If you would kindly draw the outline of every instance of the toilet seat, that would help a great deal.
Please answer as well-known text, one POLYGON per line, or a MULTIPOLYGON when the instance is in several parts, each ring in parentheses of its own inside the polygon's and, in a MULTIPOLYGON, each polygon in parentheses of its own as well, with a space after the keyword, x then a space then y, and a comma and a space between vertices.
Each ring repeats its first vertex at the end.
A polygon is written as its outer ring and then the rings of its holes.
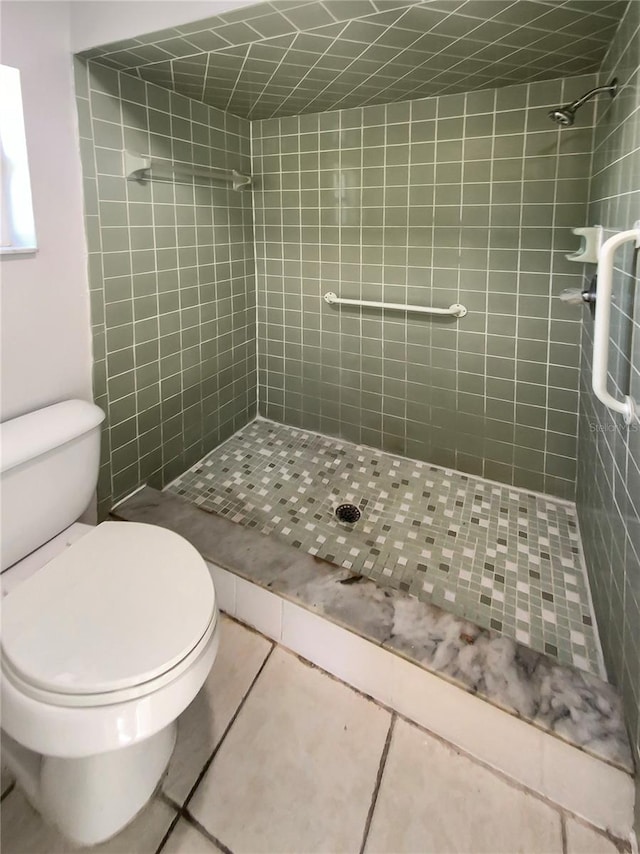
POLYGON ((70 708, 83 707, 97 707, 122 703, 140 698, 153 693, 176 679, 196 662, 208 645, 217 628, 217 610, 207 630, 194 649, 178 664, 156 678, 130 687, 103 693, 82 694, 78 693, 58 693, 41 689, 24 680, 13 668, 3 654, 1 658, 3 676, 14 688, 25 696, 46 704, 70 708))
POLYGON ((2 661, 6 678, 21 693, 48 704, 67 706, 100 706, 122 702, 154 692, 187 670, 205 648, 215 630, 217 611, 213 584, 204 560, 190 544, 169 530, 140 523, 105 522, 100 525, 53 560, 6 597, 3 603, 2 661))

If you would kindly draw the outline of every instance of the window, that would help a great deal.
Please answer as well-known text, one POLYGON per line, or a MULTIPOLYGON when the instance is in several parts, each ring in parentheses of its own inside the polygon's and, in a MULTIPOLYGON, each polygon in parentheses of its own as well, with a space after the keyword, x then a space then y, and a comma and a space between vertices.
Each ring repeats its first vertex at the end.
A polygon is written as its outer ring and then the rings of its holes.
POLYGON ((36 248, 36 241, 23 115, 20 80, 20 72, 16 69, 0 64, 0 126, 1 186, 0 253, 34 252, 36 248))

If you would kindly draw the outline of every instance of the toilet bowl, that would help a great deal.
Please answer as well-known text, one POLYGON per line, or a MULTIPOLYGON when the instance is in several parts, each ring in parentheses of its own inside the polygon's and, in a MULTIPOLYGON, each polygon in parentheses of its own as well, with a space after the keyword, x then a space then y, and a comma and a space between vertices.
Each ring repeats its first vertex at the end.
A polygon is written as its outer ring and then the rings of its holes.
POLYGON ((3 603, 2 663, 3 757, 34 806, 76 844, 92 845, 115 834, 139 812, 155 789, 174 749, 177 717, 194 698, 209 673, 219 645, 218 614, 213 585, 205 562, 191 545, 171 531, 139 523, 106 522, 92 529, 12 590, 3 603))
POLYGON ((35 808, 75 844, 94 845, 116 834, 142 809, 157 787, 175 746, 177 718, 197 694, 209 673, 219 647, 218 613, 213 584, 204 560, 188 542, 170 530, 139 523, 105 522, 93 528, 77 523, 95 491, 99 462, 101 410, 89 403, 72 399, 0 424, 1 526, 0 560, 3 573, 3 628, 0 642, 3 760, 35 808))

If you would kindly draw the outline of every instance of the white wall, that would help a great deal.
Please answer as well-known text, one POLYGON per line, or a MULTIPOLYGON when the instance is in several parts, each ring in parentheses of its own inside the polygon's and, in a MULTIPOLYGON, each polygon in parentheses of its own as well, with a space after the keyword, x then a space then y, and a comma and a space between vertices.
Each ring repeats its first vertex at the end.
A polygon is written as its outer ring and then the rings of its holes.
POLYGON ((250 5, 261 0, 75 0, 71 5, 71 46, 75 53, 118 40, 136 37, 171 27, 204 19, 244 5, 250 5))
POLYGON ((0 261, 1 352, 0 373, 0 421, 70 396, 91 399, 91 348, 81 172, 70 41, 69 2, 16 2, 9 0, 1 5, 0 62, 20 68, 38 250, 36 256, 4 256, 0 261))

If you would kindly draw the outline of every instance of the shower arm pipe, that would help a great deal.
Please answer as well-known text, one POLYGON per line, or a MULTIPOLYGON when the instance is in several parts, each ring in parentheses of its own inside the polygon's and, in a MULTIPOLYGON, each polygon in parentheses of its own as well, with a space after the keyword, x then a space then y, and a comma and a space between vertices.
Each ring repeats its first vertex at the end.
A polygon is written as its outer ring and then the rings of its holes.
POLYGON ((615 92, 617 81, 615 79, 609 84, 594 88, 579 98, 567 105, 567 108, 575 111, 578 109, 594 97, 600 94, 615 92))
POLYGON ((461 318, 467 314, 467 310, 465 306, 460 304, 453 304, 447 308, 440 308, 402 304, 340 298, 333 292, 329 292, 324 295, 324 301, 330 305, 346 305, 373 308, 387 310, 393 310, 433 315, 450 316, 461 318))
POLYGON ((592 387, 595 394, 602 403, 613 411, 623 415, 625 423, 629 425, 638 419, 637 405, 634 399, 627 394, 622 401, 614 398, 607 389, 611 301, 612 293, 614 257, 617 249, 627 242, 634 241, 636 248, 640 246, 640 220, 631 229, 617 234, 605 241, 600 248, 598 259, 597 295, 595 317, 592 377, 592 387))

